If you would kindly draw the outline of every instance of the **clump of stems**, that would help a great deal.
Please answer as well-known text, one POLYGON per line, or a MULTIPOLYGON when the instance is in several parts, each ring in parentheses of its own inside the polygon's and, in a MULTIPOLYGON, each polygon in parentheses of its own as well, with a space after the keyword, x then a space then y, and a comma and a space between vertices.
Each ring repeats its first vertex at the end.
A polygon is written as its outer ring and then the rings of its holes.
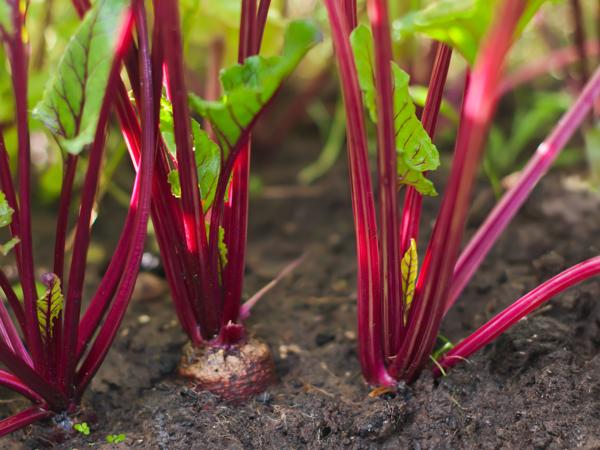
MULTIPOLYGON (((464 250, 460 252, 471 195, 489 125, 493 118, 503 80, 503 67, 526 4, 524 0, 500 0, 491 26, 480 47, 478 59, 467 77, 452 165, 440 208, 415 286, 412 302, 408 305, 403 296, 401 278, 401 261, 413 242, 418 242, 422 195, 410 186, 406 190, 403 208, 399 207, 396 180, 397 159, 392 101, 394 96, 390 67, 392 59, 388 6, 386 0, 367 0, 367 7, 374 43, 374 76, 376 89, 377 129, 377 199, 374 194, 369 165, 363 101, 349 37, 356 24, 356 1, 325 0, 331 26, 348 123, 347 131, 350 180, 357 246, 359 354, 364 377, 370 384, 393 385, 400 380, 413 381, 430 362, 442 320, 497 239, 564 146, 586 117, 600 91, 600 70, 594 74, 577 100, 538 149, 524 170, 515 186, 506 193, 464 250)), ((432 367, 437 374, 465 359, 540 305, 568 287, 600 273, 600 256, 572 267, 546 282, 514 303, 435 362, 432 367)), ((425 107, 421 119, 424 129, 433 138, 452 52, 447 46, 438 43, 425 107)))
MULTIPOLYGON (((162 19, 154 23, 153 38, 155 49, 153 64, 156 77, 164 68, 164 84, 167 95, 172 105, 176 151, 175 155, 170 155, 165 143, 160 138, 158 144, 158 160, 155 169, 152 209, 152 218, 177 314, 183 328, 195 346, 229 346, 240 342, 245 337, 239 314, 247 316, 250 308, 241 306, 247 234, 251 128, 254 122, 242 130, 241 137, 224 152, 218 176, 214 201, 206 212, 203 208, 203 199, 198 187, 198 179, 190 126, 191 117, 185 80, 180 19, 177 1, 154 1, 155 14, 162 19), (180 199, 173 196, 167 180, 170 172, 178 169, 181 188, 180 199), (223 264, 219 248, 223 243, 227 250, 227 264, 223 264)), ((270 0, 242 0, 238 61, 242 64, 247 57, 258 54, 266 22, 270 0)), ((133 111, 127 100, 122 95, 120 115, 123 132, 128 138, 130 152, 135 162, 139 159, 139 125, 133 120, 133 111)), ((211 84, 211 97, 218 98, 214 80, 211 84)))
MULTIPOLYGON (((0 287, 12 311, 12 317, 4 303, 0 301, 0 359, 6 370, 0 370, 0 384, 30 399, 34 405, 0 422, 0 436, 57 413, 76 411, 84 391, 99 368, 115 337, 132 293, 142 254, 149 216, 155 158, 156 136, 158 130, 144 1, 134 0, 128 8, 118 36, 107 85, 104 93, 94 138, 90 146, 80 202, 77 208, 75 239, 69 266, 65 268, 66 252, 65 244, 72 207, 75 174, 80 158, 72 154, 66 155, 56 230, 53 270, 41 278, 47 289, 41 297, 36 287, 32 231, 32 210, 30 194, 31 159, 27 104, 28 94, 28 49, 24 32, 26 13, 20 1, 7 1, 11 12, 11 30, 0 28, 0 36, 7 50, 14 90, 18 139, 16 186, 11 173, 8 153, 0 130, 0 188, 14 213, 10 229, 11 236, 19 241, 13 252, 24 299, 20 302, 5 273, 0 269, 0 287), (114 255, 106 272, 83 314, 82 309, 87 254, 91 237, 91 221, 105 148, 108 122, 119 91, 121 62, 131 49, 134 28, 139 48, 134 62, 139 73, 140 102, 136 118, 143 126, 140 145, 139 170, 133 186, 129 210, 114 255), (44 304, 48 311, 40 311, 44 304)), ((86 0, 74 3, 82 17, 90 6, 86 0)))

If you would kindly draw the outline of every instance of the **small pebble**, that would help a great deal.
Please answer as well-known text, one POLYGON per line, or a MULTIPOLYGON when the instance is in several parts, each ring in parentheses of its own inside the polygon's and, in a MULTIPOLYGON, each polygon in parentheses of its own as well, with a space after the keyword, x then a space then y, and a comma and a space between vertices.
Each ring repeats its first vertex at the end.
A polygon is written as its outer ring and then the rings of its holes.
POLYGON ((138 318, 138 322, 141 324, 146 324, 150 322, 151 321, 151 317, 147 315, 140 315, 138 318))

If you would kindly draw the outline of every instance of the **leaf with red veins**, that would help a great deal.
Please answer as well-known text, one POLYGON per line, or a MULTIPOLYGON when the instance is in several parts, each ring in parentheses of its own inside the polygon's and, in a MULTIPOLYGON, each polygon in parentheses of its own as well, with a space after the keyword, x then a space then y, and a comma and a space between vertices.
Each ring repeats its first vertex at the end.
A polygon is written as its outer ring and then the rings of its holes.
POLYGON ((93 141, 102 102, 107 85, 117 41, 129 2, 125 0, 97 0, 82 22, 74 36, 70 40, 53 79, 47 84, 43 98, 33 111, 33 115, 44 123, 56 137, 62 148, 71 154, 78 154, 93 141))

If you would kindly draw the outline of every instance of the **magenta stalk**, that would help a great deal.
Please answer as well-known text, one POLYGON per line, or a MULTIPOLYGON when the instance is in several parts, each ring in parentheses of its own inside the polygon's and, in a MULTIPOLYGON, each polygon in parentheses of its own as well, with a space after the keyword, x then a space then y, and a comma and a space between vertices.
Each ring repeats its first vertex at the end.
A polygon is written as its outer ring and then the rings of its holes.
POLYGON ((368 149, 363 112, 363 104, 357 74, 349 41, 350 31, 348 21, 340 4, 334 0, 325 0, 337 59, 348 124, 347 129, 351 192, 357 250, 358 272, 358 314, 359 356, 364 377, 369 384, 392 385, 396 382, 387 373, 384 363, 382 339, 380 332, 382 326, 381 305, 381 285, 377 225, 375 217, 375 207, 368 161, 368 149))
POLYGON ((495 93, 501 79, 504 60, 512 43, 514 32, 525 6, 523 0, 507 0, 500 5, 497 17, 480 50, 480 57, 474 68, 470 84, 465 98, 450 177, 441 208, 425 258, 417 286, 414 302, 414 311, 409 321, 407 336, 392 366, 393 375, 399 375, 405 379, 412 380, 429 358, 438 332, 464 229, 472 187, 489 124, 495 110, 497 102, 495 93))
POLYGON ((367 5, 373 35, 375 58, 374 72, 376 89, 378 160, 378 181, 379 207, 381 275, 383 319, 383 342, 385 359, 392 356, 398 345, 402 328, 403 308, 399 266, 401 259, 399 237, 399 215, 397 185, 397 161, 393 105, 393 87, 390 66, 392 59, 391 40, 387 4, 386 0, 368 0, 367 5))
POLYGON ((595 257, 574 266, 562 272, 522 297, 457 345, 439 361, 439 366, 433 370, 439 376, 440 368, 447 369, 462 361, 492 341, 510 327, 556 295, 574 285, 600 274, 600 257, 595 257))
POLYGON ((597 69, 578 99, 560 121, 547 139, 539 146, 534 155, 523 170, 517 182, 501 199, 466 247, 457 262, 451 287, 445 306, 446 311, 452 306, 502 232, 521 207, 535 186, 551 166, 569 140, 586 118, 589 112, 593 108, 595 100, 600 94, 600 69, 597 69))

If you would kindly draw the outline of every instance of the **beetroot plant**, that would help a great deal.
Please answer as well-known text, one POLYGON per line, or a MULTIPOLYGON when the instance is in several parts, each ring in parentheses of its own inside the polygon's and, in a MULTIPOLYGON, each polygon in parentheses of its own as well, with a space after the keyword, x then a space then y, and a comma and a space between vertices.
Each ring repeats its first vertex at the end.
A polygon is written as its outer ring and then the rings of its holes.
MULTIPOLYGON (((495 112, 506 56, 519 31, 542 1, 500 0, 493 2, 470 2, 481 6, 492 24, 483 31, 476 15, 456 12, 451 2, 442 2, 450 12, 443 18, 444 10, 431 8, 429 18, 439 31, 436 37, 459 47, 466 44, 473 62, 466 84, 452 164, 438 215, 419 270, 417 248, 422 195, 436 195, 436 189, 426 174, 439 166, 438 152, 432 142, 452 51, 446 43, 438 43, 425 108, 419 121, 408 93, 408 76, 392 60, 388 6, 386 0, 367 0, 370 28, 356 25, 356 1, 325 0, 332 31, 347 116, 348 158, 357 247, 359 355, 364 377, 371 384, 392 386, 401 380, 412 382, 429 363, 438 375, 484 346, 519 320, 551 298, 569 287, 600 273, 600 257, 592 258, 566 270, 525 295, 447 352, 434 351, 442 320, 499 236, 588 113, 600 91, 600 70, 594 74, 577 100, 538 149, 521 174, 517 184, 507 192, 462 252, 460 251, 471 194, 488 128, 495 112), (375 197, 369 166, 366 127, 363 113, 365 106, 377 130, 377 188, 375 197), (398 188, 405 189, 404 205, 400 209, 398 188), (481 40, 471 34, 460 34, 461 30, 480 32, 481 40)), ((427 21, 420 19, 415 24, 427 27, 427 21)))
POLYGON ((11 239, 0 248, 3 253, 11 252, 14 257, 22 300, 4 272, 0 269, 0 287, 8 303, 0 302, 0 359, 5 369, 0 371, 0 384, 24 396, 33 402, 32 406, 0 422, 0 436, 43 418, 56 416, 55 423, 70 430, 72 426, 70 415, 77 413, 82 395, 107 354, 124 314, 133 289, 142 253, 150 210, 158 118, 155 106, 149 42, 143 1, 98 0, 87 14, 70 42, 33 115, 50 129, 63 153, 64 171, 58 210, 52 271, 40 276, 42 288, 38 288, 33 251, 32 208, 30 196, 31 148, 28 121, 28 46, 26 29, 27 1, 1 0, 0 5, 0 37, 6 50, 14 91, 18 140, 15 183, 2 131, 0 129, 0 226, 8 229, 11 239), (133 186, 130 205, 114 255, 109 266, 89 302, 83 300, 87 254, 91 238, 91 223, 107 136, 107 127, 120 82, 120 67, 132 44, 134 29, 139 47, 134 63, 139 75, 140 102, 136 117, 142 123, 144 131, 141 135, 139 169, 133 186), (79 203, 74 209, 75 173, 81 163, 87 163, 79 203), (66 238, 72 214, 76 216, 74 244, 67 264, 66 238))
MULTIPOLYGON (((312 22, 298 21, 290 23, 285 34, 282 55, 273 57, 258 56, 270 1, 242 0, 239 42, 239 63, 220 72, 222 94, 211 101, 189 93, 186 86, 180 16, 177 1, 154 1, 155 20, 153 31, 153 74, 162 82, 154 84, 156 96, 160 98, 160 134, 152 198, 152 219, 171 293, 180 323, 189 338, 179 369, 181 375, 195 379, 200 388, 214 391, 227 398, 237 399, 261 390, 273 378, 273 361, 267 346, 247 336, 241 321, 247 316, 253 303, 241 304, 246 248, 251 129, 263 110, 305 54, 319 40, 319 34, 312 22)), ((138 166, 141 129, 133 113, 133 107, 125 95, 121 95, 120 120, 134 163, 138 166)), ((130 78, 136 78, 134 67, 127 63, 130 78)))

